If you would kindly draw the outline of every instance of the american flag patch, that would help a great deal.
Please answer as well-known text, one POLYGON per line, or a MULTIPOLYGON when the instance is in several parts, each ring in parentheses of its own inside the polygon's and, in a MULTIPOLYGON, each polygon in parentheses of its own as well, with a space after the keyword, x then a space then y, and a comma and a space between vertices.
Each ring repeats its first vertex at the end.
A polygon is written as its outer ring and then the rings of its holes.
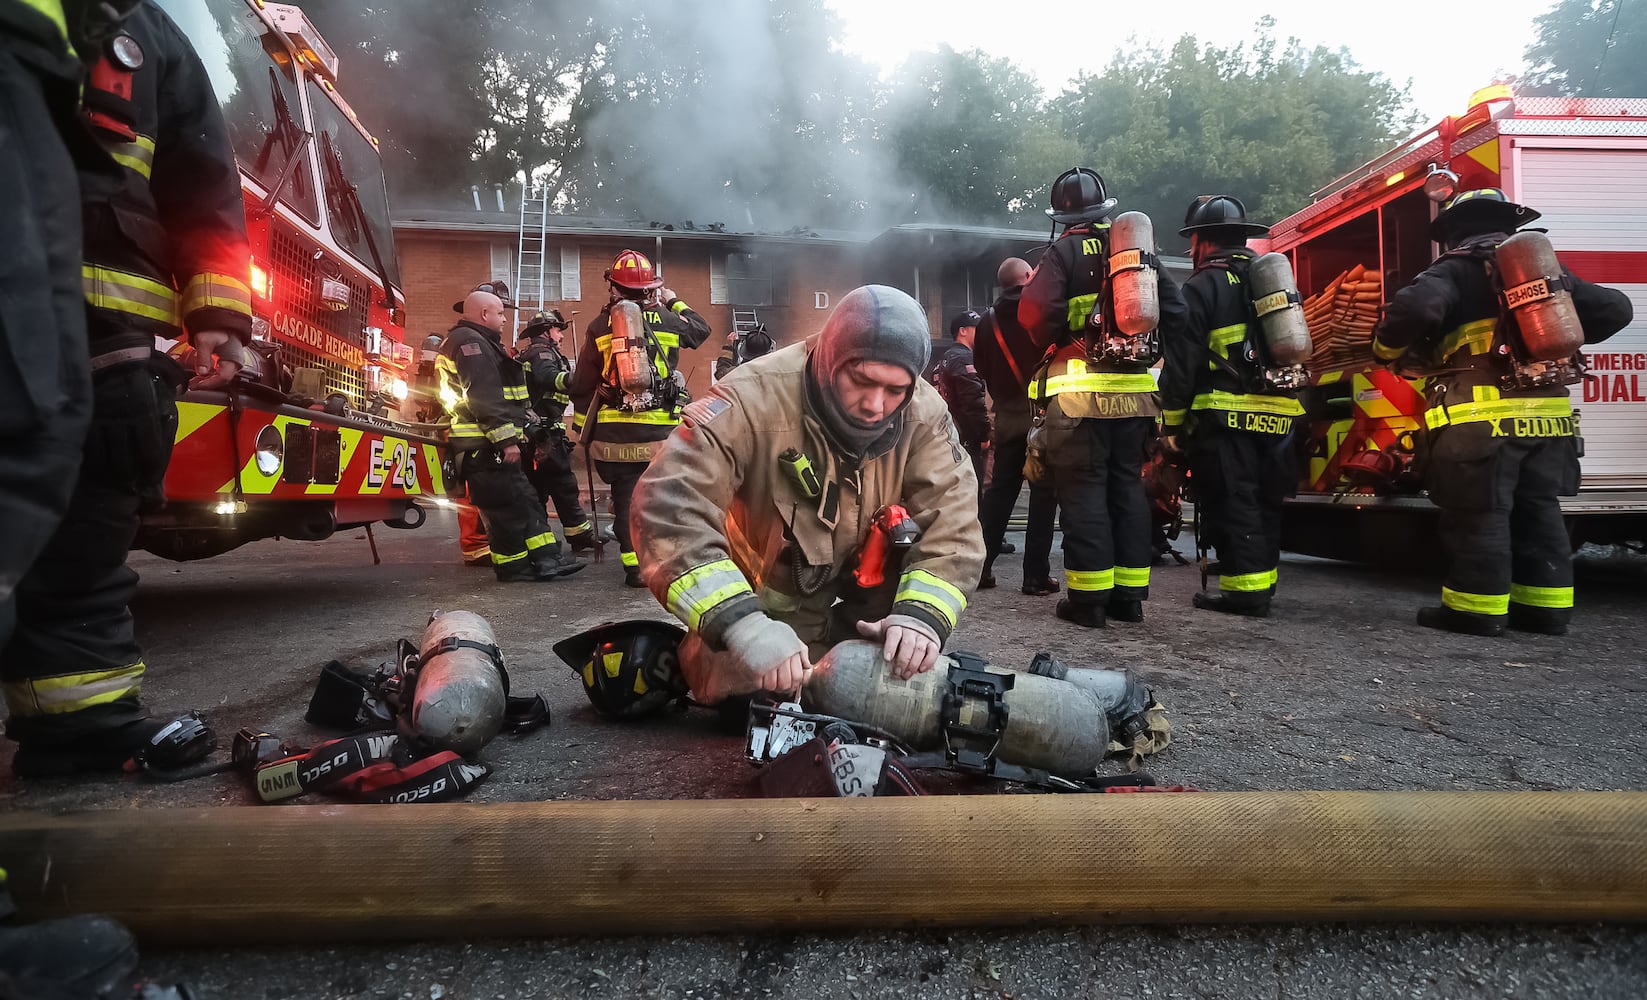
POLYGON ((477 356, 482 353, 482 349, 479 344, 473 343, 465 343, 460 346, 460 353, 469 356, 477 356))
POLYGON ((709 396, 695 401, 683 408, 682 417, 697 425, 706 424, 731 407, 730 401, 718 396, 709 396))

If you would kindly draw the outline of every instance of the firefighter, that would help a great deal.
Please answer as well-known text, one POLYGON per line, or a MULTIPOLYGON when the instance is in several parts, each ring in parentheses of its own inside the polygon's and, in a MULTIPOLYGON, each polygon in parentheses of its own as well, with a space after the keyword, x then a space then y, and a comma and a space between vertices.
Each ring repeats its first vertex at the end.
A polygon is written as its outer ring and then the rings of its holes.
POLYGON ((873 284, 845 295, 817 336, 780 350, 694 402, 636 488, 633 524, 647 583, 656 597, 691 630, 681 649, 681 667, 695 698, 710 703, 758 690, 793 691, 830 645, 860 636, 877 640, 901 678, 931 669, 963 610, 981 568, 984 547, 977 523, 977 482, 940 397, 921 377, 931 352, 925 314, 908 294, 873 284), (887 505, 903 505, 919 532, 900 558, 873 535, 887 505))
POLYGON ((579 502, 579 485, 570 460, 574 447, 567 434, 563 416, 571 401, 568 392, 573 364, 560 350, 569 323, 557 308, 535 314, 522 331, 516 356, 525 370, 531 407, 537 418, 528 430, 534 445, 527 476, 538 493, 540 506, 552 499, 566 539, 574 551, 591 551, 597 546, 597 530, 579 502))
POLYGON ((521 468, 528 393, 524 370, 504 349, 500 335, 505 316, 503 301, 493 292, 473 291, 464 299, 461 318, 446 337, 437 360, 442 397, 451 419, 448 444, 454 454, 458 477, 465 482, 470 500, 479 508, 486 529, 495 576, 502 582, 545 581, 567 576, 584 568, 572 554, 565 551, 547 523, 545 510, 521 468))
POLYGON ((630 500, 643 470, 679 422, 681 409, 688 399, 684 374, 679 369, 680 347, 696 348, 710 336, 709 324, 665 285, 650 259, 635 250, 623 250, 606 272, 611 299, 587 331, 571 386, 571 394, 578 402, 576 423, 599 476, 610 488, 613 528, 618 539, 626 586, 645 588, 630 530, 630 500), (639 329, 614 337, 612 310, 623 302, 639 306, 639 329), (625 382, 624 372, 641 381, 625 382))
MULTIPOLYGON (((1009 256, 998 268, 997 282, 1001 290, 996 302, 981 317, 974 353, 976 367, 989 392, 993 407, 992 470, 979 503, 987 556, 978 589, 989 589, 997 585, 992 570, 997 555, 1013 551, 1003 539, 1024 482, 1026 439, 1034 413, 1028 398, 1029 377, 1042 357, 1019 320, 1018 310, 1022 289, 1029 281, 1033 270, 1024 259, 1009 256)), ((1026 529, 1022 592, 1037 597, 1057 593, 1060 585, 1050 577, 1050 552, 1053 538, 1056 504, 1049 485, 1031 482, 1026 529)))
POLYGON ((757 323, 754 327, 741 331, 735 331, 729 335, 721 356, 717 358, 714 367, 714 376, 717 381, 725 378, 736 368, 749 361, 767 355, 773 350, 775 343, 764 323, 757 323))
MULTIPOLYGON (((1141 622, 1154 557, 1149 508, 1141 476, 1145 450, 1161 410, 1149 363, 1100 359, 1102 312, 1110 306, 1109 219, 1116 206, 1097 172, 1079 167, 1063 173, 1051 186, 1049 217, 1066 229, 1045 253, 1020 298, 1018 314, 1032 341, 1049 355, 1031 379, 1029 396, 1038 408, 1046 474, 1052 482, 1063 528, 1064 569, 1069 595, 1056 606, 1057 617, 1088 628, 1104 627, 1107 618, 1141 622)), ((1167 273, 1158 272, 1160 333, 1168 338, 1181 327, 1184 303, 1167 273)))
POLYGON ((1189 237, 1194 272, 1181 289, 1187 314, 1183 335, 1167 341, 1161 379, 1164 449, 1168 456, 1188 454, 1205 544, 1218 550, 1220 594, 1195 593, 1193 603, 1196 608, 1256 617, 1268 616, 1276 583, 1280 554, 1282 502, 1294 492, 1293 430, 1304 411, 1294 391, 1265 385, 1263 334, 1254 314, 1247 270, 1255 256, 1247 247, 1247 239, 1268 234, 1268 228, 1248 221, 1242 201, 1224 194, 1198 197, 1189 207, 1180 235, 1189 237))
POLYGON ((929 367, 927 377, 945 401, 964 448, 973 462, 976 478, 983 484, 992 428, 986 398, 985 386, 974 363, 973 348, 981 316, 969 308, 953 318, 949 327, 950 342, 939 349, 929 367))
MULTIPOLYGON (((1560 636, 1567 632, 1573 605, 1571 549, 1558 498, 1578 493, 1580 442, 1565 380, 1529 387, 1517 365, 1529 341, 1520 321, 1506 315, 1496 275, 1508 235, 1539 218, 1539 212, 1509 201, 1499 189, 1461 191, 1448 201, 1431 225, 1431 237, 1446 251, 1410 284, 1396 292, 1373 336, 1373 354, 1382 363, 1393 364, 1411 351, 1426 371, 1428 445, 1425 487, 1441 512, 1440 531, 1450 560, 1440 606, 1418 611, 1419 625, 1477 636, 1499 636, 1505 627, 1560 636)), ((1573 344, 1602 342, 1630 323, 1634 311, 1626 294, 1581 280, 1562 268, 1559 280, 1568 287, 1580 329, 1566 331, 1573 344)))
MULTIPOLYGON (((197 361, 197 387, 222 386, 238 372, 251 331, 249 260, 240 182, 225 125, 205 70, 182 33, 151 0, 128 4, 78 5, 71 19, 89 37, 76 39, 76 50, 89 69, 81 94, 81 120, 119 168, 79 172, 83 244, 82 283, 92 387, 92 416, 72 497, 63 520, 16 589, 16 627, 0 658, 10 716, 6 735, 20 743, 12 767, 22 777, 117 769, 160 734, 179 733, 173 720, 150 718, 139 699, 145 666, 128 606, 138 578, 125 562, 143 510, 158 506, 177 423, 176 393, 186 377, 180 368, 154 351, 155 343, 187 335, 197 361), (130 7, 117 29, 102 20, 130 7)), ((198 724, 199 748, 210 748, 211 730, 198 724)))

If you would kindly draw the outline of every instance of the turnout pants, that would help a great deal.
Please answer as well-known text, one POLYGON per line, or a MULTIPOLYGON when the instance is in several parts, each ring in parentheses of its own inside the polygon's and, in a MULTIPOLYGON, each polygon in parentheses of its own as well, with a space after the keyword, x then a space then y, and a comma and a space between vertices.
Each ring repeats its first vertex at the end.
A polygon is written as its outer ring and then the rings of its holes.
POLYGON ((1440 528, 1450 563, 1441 597, 1443 605, 1455 611, 1514 623, 1565 624, 1570 620, 1574 599, 1570 543, 1558 497, 1578 493, 1579 467, 1576 439, 1570 435, 1557 437, 1495 437, 1491 422, 1447 425, 1431 433, 1426 479, 1431 499, 1441 510, 1440 528))
POLYGON ((638 569, 638 558, 633 546, 629 520, 632 496, 639 479, 647 467, 645 463, 595 461, 596 473, 610 488, 613 523, 613 531, 619 541, 621 562, 626 570, 638 569))
POLYGON ((469 498, 467 489, 465 486, 463 499, 456 501, 460 535, 460 549, 463 560, 467 563, 476 564, 490 561, 491 550, 483 521, 480 512, 469 498))
POLYGON ((1257 606, 1267 604, 1277 582, 1280 553, 1282 504, 1295 490, 1296 470, 1294 465, 1291 433, 1272 434, 1233 429, 1218 421, 1222 412, 1203 411, 1209 418, 1196 427, 1192 466, 1195 503, 1201 519, 1202 544, 1216 550, 1220 567, 1219 583, 1220 593, 1235 605, 1257 606))
POLYGON ((494 571, 501 580, 533 575, 552 564, 561 552, 559 542, 548 525, 544 510, 519 464, 500 462, 490 445, 464 452, 463 458, 464 475, 470 499, 479 510, 486 529, 494 571))
POLYGON ((7 736, 30 745, 68 745, 88 736, 127 725, 146 717, 139 699, 145 667, 128 606, 139 578, 125 563, 145 504, 157 505, 177 426, 176 379, 151 366, 152 337, 94 338, 93 356, 99 360, 122 348, 140 352, 141 359, 102 366, 93 376, 93 415, 73 493, 63 519, 15 590, 16 627, 0 653, 0 666, 9 712, 7 736))
POLYGON ((1048 420, 1062 424, 1061 431, 1049 441, 1047 464, 1061 518, 1065 575, 1070 600, 1076 604, 1099 605, 1111 600, 1146 600, 1154 552, 1149 508, 1141 473, 1146 443, 1154 425, 1152 417, 1130 417, 1114 419, 1052 417, 1048 420))
POLYGON ((564 534, 569 540, 591 531, 593 526, 590 519, 581 506, 579 498, 580 488, 571 463, 572 447, 563 431, 554 434, 546 441, 537 445, 533 452, 531 465, 526 470, 528 478, 537 493, 539 505, 544 506, 552 500, 564 534))
MULTIPOLYGON (((1000 552, 1005 532, 1023 485, 1028 433, 1032 416, 1026 402, 1021 408, 997 407, 991 450, 993 454, 992 472, 982 494, 980 513, 986 548, 985 572, 990 572, 1000 552)), ((1050 577, 1050 555, 1053 538, 1056 503, 1053 491, 1048 485, 1031 483, 1024 553, 1023 576, 1025 581, 1037 581, 1050 577)))

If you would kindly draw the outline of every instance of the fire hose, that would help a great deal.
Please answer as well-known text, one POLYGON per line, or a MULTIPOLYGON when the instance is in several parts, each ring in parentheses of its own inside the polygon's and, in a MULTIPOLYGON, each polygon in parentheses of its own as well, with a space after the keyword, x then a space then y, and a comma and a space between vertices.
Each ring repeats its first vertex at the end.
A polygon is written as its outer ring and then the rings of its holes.
POLYGON ((18 903, 32 919, 101 911, 127 924, 147 943, 189 946, 576 934, 983 926, 1040 923, 1353 920, 1647 921, 1647 792, 1336 792, 1290 791, 1114 796, 925 796, 888 798, 434 804, 415 810, 369 805, 294 806, 278 810, 203 808, 59 814, 14 810, 0 817, 0 857, 7 858, 18 903), (577 864, 567 864, 566 845, 577 845, 577 864))

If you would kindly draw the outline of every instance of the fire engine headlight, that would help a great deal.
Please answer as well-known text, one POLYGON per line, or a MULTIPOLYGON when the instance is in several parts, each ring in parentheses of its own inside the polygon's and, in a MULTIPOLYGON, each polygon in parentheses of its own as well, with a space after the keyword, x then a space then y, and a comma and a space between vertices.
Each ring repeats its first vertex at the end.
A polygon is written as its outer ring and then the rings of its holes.
POLYGON ((403 379, 395 378, 390 387, 390 393, 398 400, 405 401, 409 394, 409 388, 408 383, 403 379))
POLYGON ((1426 197, 1437 203, 1441 203, 1452 197, 1458 188, 1459 178, 1457 174, 1449 170, 1432 166, 1424 183, 1423 188, 1426 197))
POLYGON ((246 512, 247 508, 245 501, 228 498, 223 498, 214 506, 214 512, 220 516, 231 516, 246 512))
POLYGON ((278 428, 271 424, 262 428, 256 437, 254 458, 258 471, 265 476, 274 476, 280 469, 283 458, 283 438, 278 428))

